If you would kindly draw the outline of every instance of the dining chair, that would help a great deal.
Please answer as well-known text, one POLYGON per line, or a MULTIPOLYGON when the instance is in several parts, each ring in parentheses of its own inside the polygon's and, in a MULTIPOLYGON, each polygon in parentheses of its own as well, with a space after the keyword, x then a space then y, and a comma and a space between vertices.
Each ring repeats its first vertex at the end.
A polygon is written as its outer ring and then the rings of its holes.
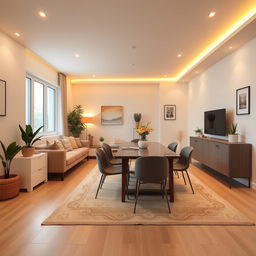
MULTIPOLYGON (((122 174, 122 166, 120 165, 112 165, 107 159, 105 154, 102 149, 97 148, 95 152, 99 170, 101 173, 102 174, 100 180, 95 197, 96 200, 97 198, 99 190, 100 188, 101 190, 106 177, 112 175, 118 175, 122 174)), ((128 191, 128 184, 126 188, 128 191)), ((127 193, 127 198, 129 199, 128 195, 127 193)))
POLYGON ((166 157, 156 156, 143 156, 145 157, 140 157, 136 159, 135 166, 136 188, 136 198, 134 208, 134 213, 136 212, 136 208, 139 195, 140 185, 142 184, 149 183, 153 183, 160 184, 161 191, 163 196, 165 195, 168 207, 169 214, 170 212, 171 214, 170 208, 169 201, 167 196, 166 187, 167 180, 169 172, 169 163, 167 158, 166 157))
POLYGON ((115 157, 113 156, 111 147, 108 144, 104 143, 102 145, 102 148, 106 156, 108 161, 113 165, 122 165, 122 160, 120 159, 113 158, 115 157))
POLYGON ((192 153, 193 151, 193 147, 188 147, 190 146, 183 148, 180 153, 180 157, 179 160, 173 163, 173 170, 179 172, 183 173, 182 174, 185 185, 186 185, 186 182, 185 177, 183 172, 185 172, 187 176, 188 180, 190 184, 191 189, 194 195, 194 190, 191 182, 190 177, 187 171, 190 165, 192 153))
MULTIPOLYGON (((176 153, 177 148, 178 144, 177 142, 173 142, 168 145, 168 149, 169 149, 174 152, 176 153)), ((179 175, 177 171, 175 171, 175 173, 179 179, 179 175)), ((173 160, 176 161, 177 161, 177 159, 173 160)))

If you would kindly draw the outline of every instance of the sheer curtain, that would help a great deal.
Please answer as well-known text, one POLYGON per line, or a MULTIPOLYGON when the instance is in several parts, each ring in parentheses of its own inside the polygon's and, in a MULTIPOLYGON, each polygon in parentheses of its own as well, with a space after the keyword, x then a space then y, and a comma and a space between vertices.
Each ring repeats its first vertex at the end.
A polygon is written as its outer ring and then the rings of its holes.
POLYGON ((61 125, 60 130, 61 131, 60 133, 61 135, 68 136, 68 132, 67 113, 67 79, 66 75, 62 73, 58 73, 58 85, 59 83, 61 93, 60 94, 60 103, 61 109, 60 122, 61 125))

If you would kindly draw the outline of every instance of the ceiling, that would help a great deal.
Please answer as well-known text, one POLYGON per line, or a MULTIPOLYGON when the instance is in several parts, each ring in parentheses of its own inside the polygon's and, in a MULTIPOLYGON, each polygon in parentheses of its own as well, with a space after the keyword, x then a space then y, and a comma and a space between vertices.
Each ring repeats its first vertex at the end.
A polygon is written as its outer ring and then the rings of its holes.
MULTIPOLYGON (((256 10, 256 0, 132 0, 71 0, 0 0, 1 5, 0 12, 0 29, 31 50, 41 57, 56 69, 73 77, 99 78, 175 78, 186 68, 206 49, 244 16, 252 10, 256 10), (47 14, 47 18, 41 18, 37 13, 41 10, 47 14), (216 12, 215 17, 209 19, 208 14, 212 11, 216 12), (14 32, 20 33, 20 37, 15 37, 14 32), (79 53, 79 58, 74 56, 79 53), (182 53, 182 57, 176 56, 182 53)), ((227 49, 224 54, 230 54, 227 49)))

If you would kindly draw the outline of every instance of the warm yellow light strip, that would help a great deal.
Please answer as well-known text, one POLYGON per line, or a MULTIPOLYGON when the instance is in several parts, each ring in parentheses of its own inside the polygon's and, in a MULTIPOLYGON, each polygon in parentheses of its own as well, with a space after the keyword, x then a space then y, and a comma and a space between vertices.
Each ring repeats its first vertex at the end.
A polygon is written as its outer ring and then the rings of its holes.
POLYGON ((180 72, 176 78, 178 80, 179 80, 187 73, 197 65, 204 59, 207 57, 214 51, 219 47, 226 41, 229 39, 237 32, 254 19, 255 19, 256 13, 256 6, 232 27, 228 30, 219 38, 194 59, 187 67, 180 72))
POLYGON ((92 82, 129 82, 143 82, 141 83, 148 82, 154 83, 163 82, 172 82, 176 81, 176 78, 80 78, 76 79, 71 79, 71 83, 76 83, 87 82, 85 83, 92 82))
POLYGON ((175 82, 179 80, 186 74, 206 58, 212 53, 219 47, 229 39, 237 32, 254 19, 255 19, 256 15, 256 5, 251 11, 244 16, 233 26, 229 29, 213 43, 203 51, 188 65, 176 76, 178 77, 168 78, 85 78, 71 79, 71 83, 94 82, 143 82, 141 83, 148 82, 152 82, 150 83, 157 82, 155 83, 162 82, 175 82))

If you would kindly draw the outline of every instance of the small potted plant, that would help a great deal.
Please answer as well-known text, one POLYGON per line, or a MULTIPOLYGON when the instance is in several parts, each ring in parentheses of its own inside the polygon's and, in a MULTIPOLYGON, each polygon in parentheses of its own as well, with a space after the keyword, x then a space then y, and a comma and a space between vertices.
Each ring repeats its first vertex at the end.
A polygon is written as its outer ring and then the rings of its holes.
POLYGON ((12 198, 18 195, 19 194, 20 186, 20 176, 18 175, 12 174, 11 176, 10 172, 11 168, 11 163, 13 159, 16 155, 21 149, 21 146, 17 145, 16 142, 11 143, 7 148, 6 148, 2 142, 1 140, 0 143, 2 148, 3 154, 4 155, 0 155, 0 157, 4 170, 4 176, 0 176, 0 200, 4 200, 12 198))
POLYGON ((42 136, 36 138, 37 135, 43 127, 44 126, 39 127, 34 133, 31 125, 26 125, 25 131, 19 124, 19 128, 21 132, 21 136, 23 141, 25 142, 25 146, 23 147, 22 148, 22 155, 25 157, 29 157, 33 156, 35 152, 35 147, 34 149, 33 145, 35 142, 40 140, 42 136))
POLYGON ((233 123, 232 123, 230 128, 228 130, 228 138, 229 142, 233 143, 237 143, 238 141, 238 136, 239 134, 237 132, 237 124, 233 123))
POLYGON ((100 145, 101 147, 104 142, 104 137, 100 137, 99 140, 100 145))
POLYGON ((202 128, 197 127, 194 131, 196 135, 196 136, 201 137, 203 135, 202 128))
POLYGON ((136 127, 137 129, 139 127, 142 116, 141 113, 134 113, 134 119, 136 127))

